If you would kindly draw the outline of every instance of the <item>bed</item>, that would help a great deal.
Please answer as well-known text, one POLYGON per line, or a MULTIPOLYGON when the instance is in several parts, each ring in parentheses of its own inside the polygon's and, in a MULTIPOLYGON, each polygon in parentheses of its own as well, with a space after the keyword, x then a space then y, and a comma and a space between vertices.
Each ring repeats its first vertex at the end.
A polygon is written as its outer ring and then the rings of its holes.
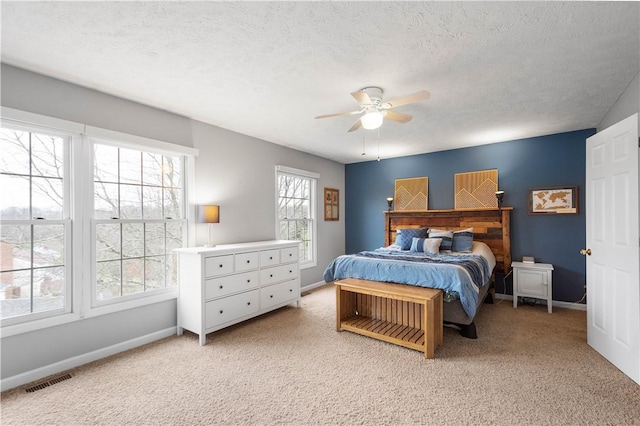
POLYGON ((496 273, 504 274, 509 268, 511 263, 510 240, 510 206, 500 209, 408 211, 385 211, 385 245, 379 249, 341 256, 333 260, 325 270, 324 278, 326 282, 347 278, 354 278, 374 281, 389 282, 440 289, 444 292, 443 318, 445 323, 459 328, 462 336, 477 339, 477 332, 474 320, 487 296, 492 300, 496 273), (443 251, 432 254, 404 249, 396 245, 397 231, 425 229, 455 231, 462 234, 472 229, 472 251, 463 253, 443 251))

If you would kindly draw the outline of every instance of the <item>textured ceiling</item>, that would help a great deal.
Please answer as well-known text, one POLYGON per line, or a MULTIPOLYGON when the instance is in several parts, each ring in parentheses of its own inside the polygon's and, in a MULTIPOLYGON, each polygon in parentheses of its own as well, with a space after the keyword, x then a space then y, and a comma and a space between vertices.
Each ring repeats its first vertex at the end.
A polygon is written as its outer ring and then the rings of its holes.
POLYGON ((255 137, 346 163, 416 154, 587 128, 596 127, 640 69, 640 2, 155 2, 1 2, 2 62, 75 83, 255 137), (314 120, 317 115, 356 110, 359 106, 349 94, 366 86, 381 86, 387 101, 425 89, 431 92, 431 99, 395 109, 415 117, 407 124, 385 122, 380 130, 347 132, 356 117, 351 116, 314 120))

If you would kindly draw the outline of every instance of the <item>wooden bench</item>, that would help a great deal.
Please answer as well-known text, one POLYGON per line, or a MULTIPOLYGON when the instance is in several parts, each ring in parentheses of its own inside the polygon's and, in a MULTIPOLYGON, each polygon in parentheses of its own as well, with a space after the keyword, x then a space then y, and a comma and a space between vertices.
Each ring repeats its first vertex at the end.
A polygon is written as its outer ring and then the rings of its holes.
POLYGON ((345 330, 424 352, 426 358, 434 358, 435 348, 443 343, 443 296, 441 290, 407 285, 348 278, 336 281, 336 325, 337 331, 345 330))

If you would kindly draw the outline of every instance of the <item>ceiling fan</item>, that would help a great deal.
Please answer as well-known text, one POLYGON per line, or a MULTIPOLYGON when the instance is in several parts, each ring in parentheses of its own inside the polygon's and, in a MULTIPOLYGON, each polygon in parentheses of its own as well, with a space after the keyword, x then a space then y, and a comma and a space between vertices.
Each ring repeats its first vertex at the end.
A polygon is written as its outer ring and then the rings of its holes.
POLYGON ((348 132, 352 132, 362 127, 365 129, 375 129, 381 126, 384 118, 401 123, 406 123, 412 119, 410 115, 397 112, 390 110, 393 108, 427 99, 430 97, 430 93, 425 90, 406 96, 385 102, 382 101, 382 96, 383 90, 379 87, 366 87, 351 94, 360 105, 360 109, 356 111, 347 112, 316 116, 316 119, 348 115, 364 114, 349 128, 348 132))

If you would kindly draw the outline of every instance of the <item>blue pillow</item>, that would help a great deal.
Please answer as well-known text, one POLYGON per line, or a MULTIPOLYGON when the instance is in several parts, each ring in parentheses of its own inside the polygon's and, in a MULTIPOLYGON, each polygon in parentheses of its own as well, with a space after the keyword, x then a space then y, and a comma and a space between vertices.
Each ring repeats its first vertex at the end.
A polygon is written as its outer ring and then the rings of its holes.
POLYGON ((400 246, 401 250, 410 250, 414 238, 423 238, 427 237, 427 228, 404 228, 402 229, 398 229, 397 232, 396 244, 400 246))
POLYGON ((452 246, 451 250, 454 252, 471 252, 473 243, 473 228, 468 228, 458 231, 454 231, 453 235, 452 246))
POLYGON ((424 252, 424 242, 426 238, 417 238, 413 237, 412 242, 410 249, 411 252, 424 252))
POLYGON ((430 229, 428 235, 429 233, 429 238, 441 238, 442 240, 440 247, 440 251, 450 252, 452 248, 453 235, 453 231, 449 230, 444 230, 430 229))

